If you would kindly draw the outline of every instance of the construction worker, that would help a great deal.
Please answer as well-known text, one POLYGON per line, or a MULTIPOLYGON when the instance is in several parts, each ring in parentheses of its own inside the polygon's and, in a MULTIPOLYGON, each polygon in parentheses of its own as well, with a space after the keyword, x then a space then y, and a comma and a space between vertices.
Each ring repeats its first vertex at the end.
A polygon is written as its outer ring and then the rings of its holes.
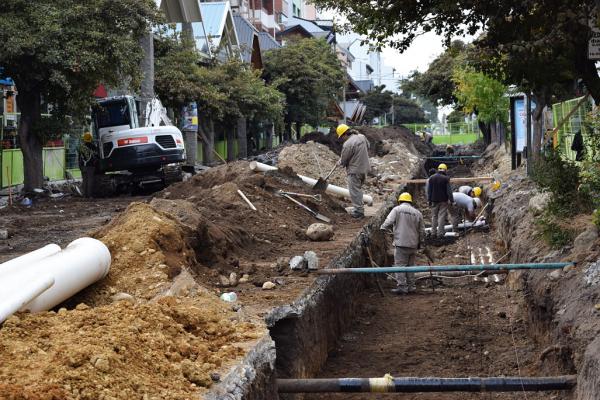
POLYGON ((433 237, 437 236, 441 238, 445 236, 445 230, 444 228, 448 207, 453 201, 452 190, 449 177, 447 175, 447 165, 442 163, 438 167, 438 171, 428 179, 427 188, 427 197, 428 203, 432 210, 432 230, 431 232, 433 237))
POLYGON ((338 164, 346 168, 348 187, 353 207, 351 216, 355 218, 360 218, 364 217, 364 211, 362 187, 370 170, 369 155, 368 156, 369 143, 366 137, 345 124, 340 124, 336 129, 336 133, 339 139, 344 141, 340 159, 338 164))
POLYGON ((424 143, 428 144, 432 143, 433 137, 433 136, 429 131, 425 130, 422 132, 422 136, 421 139, 424 143))
POLYGON ((460 186, 458 192, 463 193, 471 197, 480 197, 482 193, 482 191, 481 187, 473 187, 466 185, 462 185, 464 186, 460 186))
MULTIPOLYGON (((411 194, 404 192, 399 196, 398 201, 399 205, 394 207, 379 229, 386 231, 393 227, 393 245, 395 246, 394 261, 394 267, 414 265, 416 252, 420 248, 424 238, 424 226, 422 213, 412 205, 412 198, 411 194)), ((396 294, 406 294, 415 290, 414 282, 412 273, 396 273, 395 278, 397 283, 397 287, 391 291, 396 294)))
POLYGON ((466 194, 458 192, 453 192, 453 202, 449 209, 450 218, 454 232, 458 232, 458 225, 463 215, 466 220, 474 220, 476 216, 474 211, 479 208, 482 204, 480 199, 476 197, 472 197, 466 194))
POLYGON ((94 191, 94 182, 96 167, 98 160, 98 149, 93 140, 92 134, 89 132, 85 132, 82 137, 82 141, 78 150, 78 161, 82 176, 82 193, 84 197, 93 197, 94 191))

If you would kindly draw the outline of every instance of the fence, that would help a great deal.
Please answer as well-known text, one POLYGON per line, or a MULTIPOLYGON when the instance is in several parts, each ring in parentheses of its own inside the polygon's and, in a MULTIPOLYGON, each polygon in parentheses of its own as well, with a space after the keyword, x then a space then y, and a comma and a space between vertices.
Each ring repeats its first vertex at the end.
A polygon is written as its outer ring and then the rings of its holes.
POLYGON ((435 144, 467 144, 475 142, 480 136, 479 128, 476 119, 469 122, 451 123, 442 124, 438 123, 429 123, 425 124, 421 123, 408 123, 403 125, 417 134, 427 129, 434 135, 433 140, 435 144))
MULTIPOLYGON (((587 115, 592 110, 592 105, 591 101, 584 101, 581 105, 573 114, 560 128, 554 138, 554 144, 555 148, 559 148, 562 154, 568 159, 574 161, 576 158, 576 152, 571 149, 574 137, 580 131, 582 135, 586 146, 589 146, 586 141, 590 128, 586 126, 585 122, 587 115)), ((553 119, 554 126, 557 126, 576 106, 583 99, 581 97, 552 105, 553 119)))

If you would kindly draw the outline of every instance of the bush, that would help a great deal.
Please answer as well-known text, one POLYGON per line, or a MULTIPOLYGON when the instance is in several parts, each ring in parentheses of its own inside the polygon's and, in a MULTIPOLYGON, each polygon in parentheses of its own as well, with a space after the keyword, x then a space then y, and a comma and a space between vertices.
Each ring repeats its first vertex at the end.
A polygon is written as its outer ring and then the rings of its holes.
POLYGON ((563 247, 572 243, 575 237, 576 232, 567 228, 563 228, 560 224, 556 222, 556 219, 547 212, 540 218, 536 222, 536 224, 543 240, 554 249, 558 249, 563 247))
POLYGON ((592 221, 599 229, 600 227, 600 209, 596 209, 592 214, 592 221))
POLYGON ((545 159, 540 161, 535 167, 533 178, 540 188, 545 189, 552 193, 552 196, 547 209, 552 215, 564 217, 574 215, 583 211, 589 210, 591 203, 589 193, 579 190, 581 182, 580 169, 576 164, 562 158, 559 151, 552 151, 547 154, 545 159))

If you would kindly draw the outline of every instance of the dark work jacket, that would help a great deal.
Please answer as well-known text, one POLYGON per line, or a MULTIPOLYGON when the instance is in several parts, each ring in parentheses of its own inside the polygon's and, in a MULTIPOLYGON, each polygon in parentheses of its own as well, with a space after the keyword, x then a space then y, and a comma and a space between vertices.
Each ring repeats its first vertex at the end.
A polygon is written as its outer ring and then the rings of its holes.
POLYGON ((448 202, 448 200, 453 198, 451 185, 450 184, 450 178, 446 175, 439 172, 430 177, 428 181, 427 190, 427 198, 428 202, 448 202))

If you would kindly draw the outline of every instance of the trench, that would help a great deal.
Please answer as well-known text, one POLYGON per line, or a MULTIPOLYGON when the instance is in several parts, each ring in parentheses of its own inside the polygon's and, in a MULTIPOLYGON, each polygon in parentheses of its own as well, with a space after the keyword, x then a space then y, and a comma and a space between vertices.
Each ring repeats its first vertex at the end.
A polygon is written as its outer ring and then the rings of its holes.
MULTIPOLYGON (((528 335, 535 330, 529 324, 523 292, 511 289, 503 276, 475 282, 472 277, 436 280, 424 279, 419 281, 417 293, 405 296, 389 294, 393 281, 381 280, 385 295, 380 294, 372 276, 358 275, 321 276, 293 305, 275 310, 267 317, 270 333, 276 348, 275 372, 277 378, 302 378, 381 377, 388 373, 395 377, 544 376, 539 366, 544 347, 528 335)), ((492 231, 473 231, 453 242, 434 247, 435 262, 440 265, 503 262, 506 250, 496 238, 492 223, 492 231)), ((371 245, 376 264, 391 266, 393 259, 388 252, 387 239, 377 229, 393 205, 389 203, 368 223, 352 244, 330 263, 329 268, 348 268, 369 265, 363 250, 365 245, 371 245)), ((572 399, 572 392, 544 392, 412 394, 396 394, 393 398, 410 399, 572 399)), ((279 394, 282 399, 367 399, 390 398, 387 394, 339 394, 279 394)), ((412 193, 418 208, 422 210, 427 226, 430 219, 422 188, 412 186, 406 189, 412 193)), ((454 177, 470 175, 469 166, 459 165, 451 173, 454 177)), ((417 264, 428 264, 425 256, 418 256, 417 264)), ((555 371, 556 375, 573 373, 568 369, 555 371)))

